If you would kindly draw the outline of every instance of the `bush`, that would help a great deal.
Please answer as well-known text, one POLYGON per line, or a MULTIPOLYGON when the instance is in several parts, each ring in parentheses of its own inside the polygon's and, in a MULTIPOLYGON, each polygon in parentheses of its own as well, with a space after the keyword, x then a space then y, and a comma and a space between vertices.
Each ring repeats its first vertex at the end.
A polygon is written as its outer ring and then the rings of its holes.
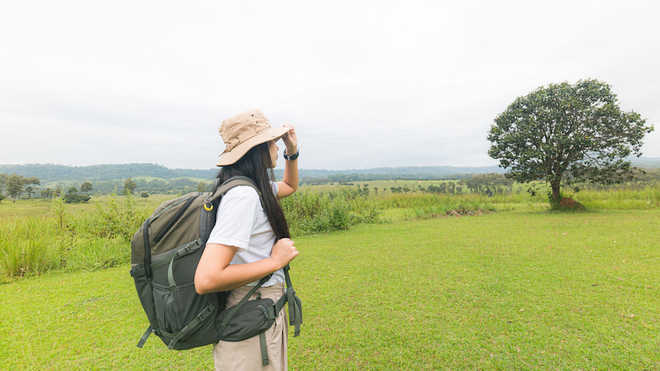
POLYGON ((130 261, 130 248, 127 247, 127 242, 122 238, 104 239, 79 237, 72 241, 71 248, 66 257, 66 270, 72 271, 75 270, 96 270, 116 266, 130 261))
POLYGON ((282 207, 286 216, 293 235, 349 229, 351 225, 362 223, 373 223, 377 221, 379 215, 374 204, 369 202, 366 193, 355 190, 339 190, 330 192, 319 193, 309 192, 298 192, 293 195, 282 200, 282 207))
POLYGON ((82 193, 78 193, 73 187, 64 195, 63 199, 65 203, 81 203, 89 201, 92 198, 87 194, 82 193))
POLYGON ((14 277, 40 273, 62 266, 62 253, 58 244, 60 237, 55 225, 48 217, 32 217, 8 223, 4 223, 0 229, 0 270, 5 276, 14 277))
POLYGON ((50 207, 51 209, 54 213, 56 217, 57 221, 57 225, 61 231, 64 229, 65 221, 65 216, 66 214, 63 200, 59 198, 56 198, 51 201, 50 207))
POLYGON ((79 234, 86 234, 98 237, 114 239, 120 237, 129 242, 142 223, 152 212, 146 209, 137 209, 133 196, 120 197, 122 198, 112 197, 107 201, 96 205, 96 209, 94 213, 81 214, 72 220, 72 227, 75 232, 79 234))

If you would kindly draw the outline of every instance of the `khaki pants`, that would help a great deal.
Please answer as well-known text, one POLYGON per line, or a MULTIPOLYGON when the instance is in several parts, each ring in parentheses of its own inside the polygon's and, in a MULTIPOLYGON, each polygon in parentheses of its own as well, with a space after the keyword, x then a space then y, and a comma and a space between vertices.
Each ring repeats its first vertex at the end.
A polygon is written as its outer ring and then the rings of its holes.
MULTIPOLYGON (((288 328, 285 316, 285 310, 283 307, 272 326, 265 333, 269 362, 268 366, 262 366, 261 350, 258 335, 239 342, 231 342, 221 341, 216 344, 213 350, 215 370, 269 370, 278 371, 287 369, 287 350, 288 328)), ((271 298, 275 303, 284 293, 284 283, 279 283, 272 286, 258 289, 262 298, 271 298)), ((232 290, 228 298, 227 307, 237 304, 249 291, 251 287, 245 286, 232 290)))

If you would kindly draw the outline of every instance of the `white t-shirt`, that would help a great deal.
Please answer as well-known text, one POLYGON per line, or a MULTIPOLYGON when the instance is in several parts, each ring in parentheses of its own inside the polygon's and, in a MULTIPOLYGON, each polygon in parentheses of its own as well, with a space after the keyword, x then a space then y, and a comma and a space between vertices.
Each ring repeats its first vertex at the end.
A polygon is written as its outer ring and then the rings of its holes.
MULTIPOLYGON (((230 264, 245 264, 261 260, 269 257, 273 246, 276 241, 276 237, 263 209, 257 192, 251 186, 237 186, 228 191, 222 198, 217 212, 216 223, 207 242, 239 247, 230 264)), ((284 281, 284 272, 280 269, 262 286, 266 287, 284 281)), ((277 196, 277 183, 271 182, 274 192, 277 196)), ((255 285, 257 281, 248 284, 255 285)))

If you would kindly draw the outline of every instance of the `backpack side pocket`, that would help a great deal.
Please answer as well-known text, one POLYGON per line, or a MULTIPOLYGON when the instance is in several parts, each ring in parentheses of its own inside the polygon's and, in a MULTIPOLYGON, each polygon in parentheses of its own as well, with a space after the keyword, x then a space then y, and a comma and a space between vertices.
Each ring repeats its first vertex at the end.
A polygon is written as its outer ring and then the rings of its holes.
MULTIPOLYGON (((247 301, 234 316, 229 323, 225 326, 220 335, 220 340, 236 342, 255 336, 269 329, 273 324, 277 315, 274 303, 272 299, 267 298, 247 301)), ((224 316, 232 310, 233 306, 220 313, 218 320, 218 324, 222 322, 224 316)))
POLYGON ((145 270, 143 264, 139 264, 132 267, 130 271, 131 276, 133 277, 138 296, 152 328, 157 328, 157 323, 153 297, 153 287, 149 279, 147 279, 145 270))

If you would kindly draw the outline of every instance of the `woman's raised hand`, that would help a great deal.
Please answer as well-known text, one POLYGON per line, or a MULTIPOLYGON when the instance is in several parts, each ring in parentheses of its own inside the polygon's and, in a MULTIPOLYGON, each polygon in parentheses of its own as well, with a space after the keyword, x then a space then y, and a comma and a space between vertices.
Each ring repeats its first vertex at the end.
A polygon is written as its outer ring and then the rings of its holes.
POLYGON ((289 128, 289 130, 282 138, 283 141, 286 147, 286 153, 289 154, 293 154, 297 151, 297 147, 298 143, 296 134, 295 129, 292 125, 288 124, 284 124, 283 126, 287 128, 289 128))
POLYGON ((271 257, 277 264, 279 269, 285 266, 299 254, 298 251, 294 245, 294 241, 288 238, 282 238, 277 241, 273 247, 271 253, 271 257))

